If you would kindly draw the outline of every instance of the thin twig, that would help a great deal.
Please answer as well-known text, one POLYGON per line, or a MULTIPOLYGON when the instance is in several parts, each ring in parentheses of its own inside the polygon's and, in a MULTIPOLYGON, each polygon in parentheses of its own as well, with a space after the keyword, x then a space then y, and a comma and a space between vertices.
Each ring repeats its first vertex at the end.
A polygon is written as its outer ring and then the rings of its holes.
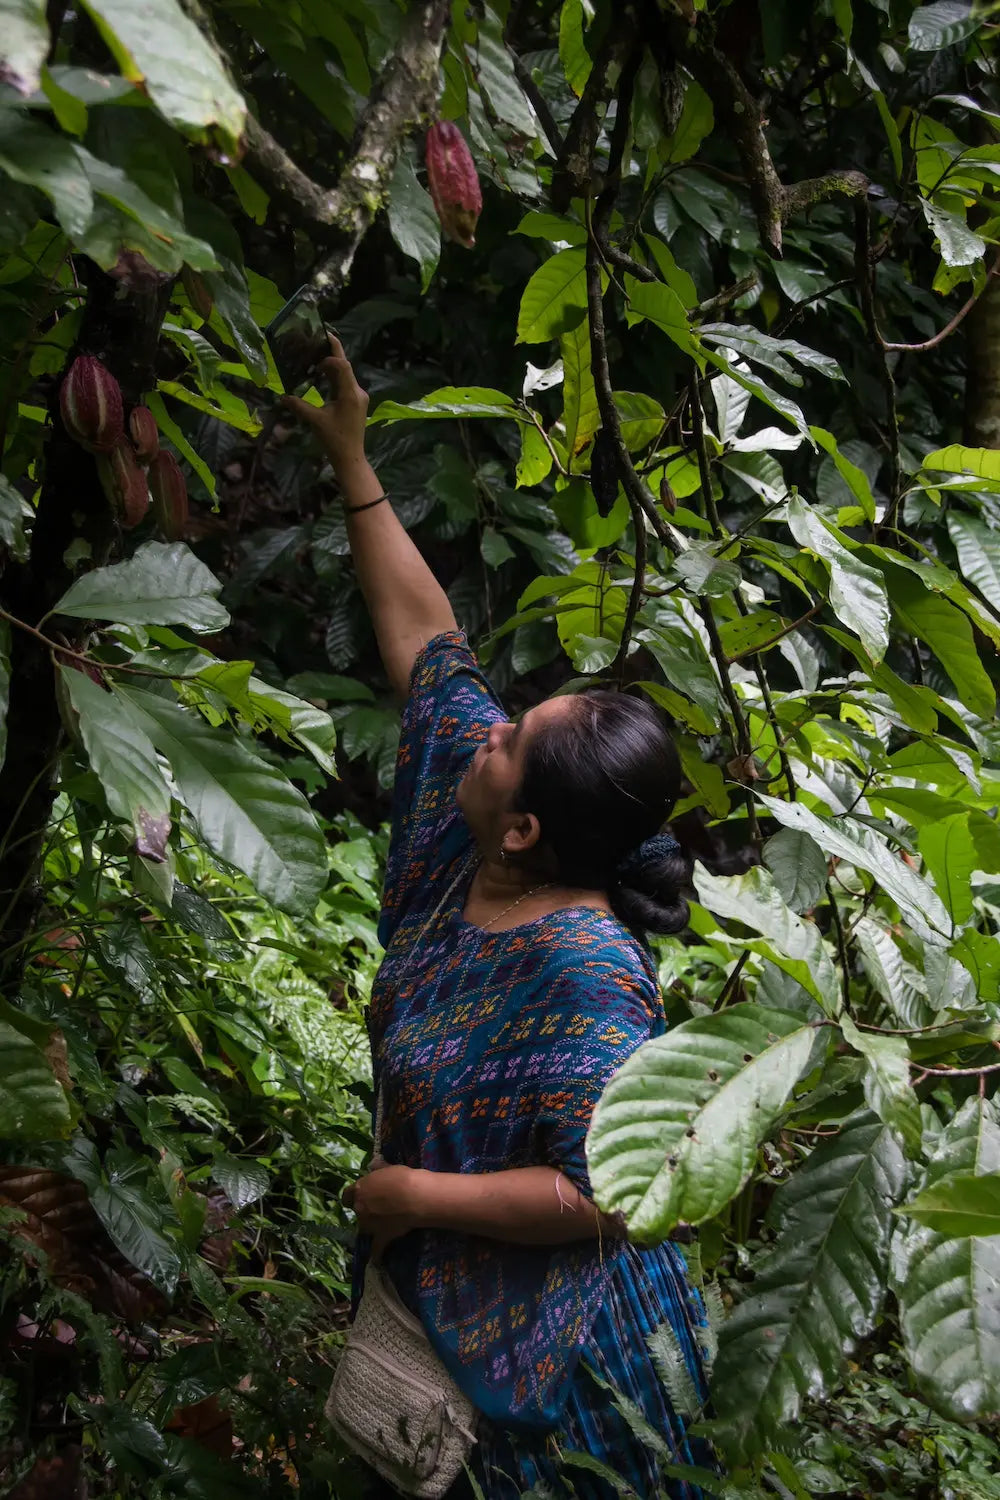
POLYGON ((728 663, 734 664, 749 656, 754 656, 767 650, 771 647, 817 614, 822 607, 822 602, 815 605, 808 611, 766 641, 760 644, 728 657, 728 663))
POLYGON ((939 346, 958 328, 972 309, 987 291, 993 278, 1000 272, 1000 254, 994 260, 987 273, 982 287, 971 296, 948 323, 934 337, 919 343, 909 343, 883 342, 883 349, 892 352, 917 353, 927 352, 939 346))

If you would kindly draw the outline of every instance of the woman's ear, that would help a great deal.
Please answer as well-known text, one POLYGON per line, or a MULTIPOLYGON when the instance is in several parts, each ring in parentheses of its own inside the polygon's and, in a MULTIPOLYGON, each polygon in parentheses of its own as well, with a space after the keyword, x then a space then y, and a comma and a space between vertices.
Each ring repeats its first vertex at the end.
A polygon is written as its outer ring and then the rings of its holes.
POLYGON ((502 838, 502 847, 506 856, 514 860, 527 854, 538 846, 540 839, 540 825, 536 815, 529 813, 519 813, 514 815, 502 838))

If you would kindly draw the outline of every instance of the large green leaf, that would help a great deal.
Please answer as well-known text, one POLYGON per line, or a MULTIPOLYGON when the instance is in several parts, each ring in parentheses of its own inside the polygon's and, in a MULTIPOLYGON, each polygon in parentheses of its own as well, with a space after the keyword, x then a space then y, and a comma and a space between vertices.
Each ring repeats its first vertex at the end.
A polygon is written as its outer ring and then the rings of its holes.
POLYGON ((941 1178, 925 1188, 914 1198, 903 1205, 901 1211, 926 1227, 951 1238, 983 1237, 1000 1239, 1000 1171, 991 1174, 957 1173, 941 1178))
POLYGON ((159 112, 172 124, 196 141, 207 143, 216 141, 224 148, 234 152, 243 134, 247 109, 215 48, 175 0, 82 0, 83 8, 91 15, 126 79, 143 86, 159 112))
POLYGON ((827 860, 822 851, 809 834, 784 827, 766 841, 763 851, 764 864, 771 873, 778 891, 785 902, 794 912, 802 912, 814 906, 822 895, 828 875, 827 860))
POLYGON ((16 89, 21 95, 27 96, 39 89, 41 69, 49 49, 50 39, 46 15, 46 0, 7 0, 3 7, 3 31, 0 35, 0 80, 16 89))
MULTIPOLYGON (((1000 1283, 1000 1235, 951 1237, 912 1219, 904 1220, 894 1248, 892 1274, 906 1353, 921 1386, 936 1407, 961 1422, 1000 1410, 1000 1302, 995 1291, 1000 1283)), ((927 1167, 923 1190, 933 1190, 955 1173, 993 1175, 1000 1173, 1000 1123, 996 1101, 968 1098, 942 1133, 927 1167)))
POLYGON ((964 0, 935 0, 935 3, 919 7, 912 12, 908 24, 908 37, 911 48, 918 51, 935 52, 955 45, 964 40, 979 28, 982 23, 979 16, 971 13, 972 7, 964 0))
POLYGON ((560 346, 564 370, 563 398, 564 402, 563 419, 567 457, 570 465, 574 456, 585 447, 601 424, 591 366, 591 351, 588 322, 584 320, 576 328, 561 337, 560 346))
POLYGON ((948 531, 957 553, 959 567, 963 575, 983 596, 994 609, 1000 610, 1000 533, 987 526, 982 520, 967 513, 950 511, 947 518, 948 531))
POLYGON ((426 291, 437 267, 441 251, 441 235, 440 224, 430 196, 417 179, 413 163, 405 153, 399 157, 389 188, 388 217, 390 232, 400 250, 419 264, 421 277, 421 290, 426 291))
POLYGON ((522 296, 517 326, 517 342, 542 343, 562 335, 577 327, 585 317, 587 296, 586 291, 585 252, 583 248, 571 247, 558 252, 542 264, 529 280, 522 296))
POLYGON ((889 574, 890 592, 894 613, 900 625, 924 642, 932 651, 950 677, 962 702, 980 718, 990 719, 996 710, 996 692, 977 652, 971 626, 961 610, 936 593, 929 592, 910 571, 894 567, 889 574))
POLYGON ((875 517, 875 501, 870 481, 866 473, 841 453, 833 435, 821 427, 811 426, 809 430, 812 437, 832 459, 837 472, 855 496, 867 520, 872 521, 875 517))
POLYGON ((503 418, 526 420, 512 399, 501 391, 480 387, 445 387, 407 404, 390 401, 382 402, 369 419, 369 423, 398 421, 417 418, 444 419, 476 417, 503 418))
POLYGON ((72 704, 79 717, 79 728, 91 767, 101 781, 112 814, 133 826, 137 852, 156 861, 163 861, 170 827, 170 795, 152 743, 135 721, 134 716, 121 700, 92 681, 84 672, 60 666, 60 672, 72 704))
POLYGON ((975 264, 983 256, 986 246, 985 241, 968 227, 963 216, 921 198, 921 207, 926 221, 935 236, 944 265, 962 267, 975 264))
POLYGON ((687 354, 693 353, 695 347, 685 307, 676 291, 664 284, 642 282, 631 276, 625 276, 625 286, 628 299, 627 308, 627 320, 630 327, 641 321, 648 321, 665 333, 673 342, 687 354))
POLYGON ((978 864, 977 852, 970 828, 970 813, 953 814, 926 824, 921 828, 918 837, 919 848, 937 889, 956 924, 961 925, 971 917, 973 909, 971 877, 978 864))
POLYGON ((911 1082, 909 1049, 905 1038, 861 1030, 846 1013, 841 1018, 841 1029, 848 1043, 867 1060, 863 1083, 866 1101, 879 1119, 899 1132, 911 1157, 919 1156, 922 1143, 922 1127, 919 1103, 911 1082))
POLYGON ((1000 483, 1000 452, 989 448, 977 448, 956 444, 952 444, 926 454, 922 462, 922 471, 968 474, 993 484, 1000 483))
POLYGON ((808 832, 827 853, 841 858, 871 874, 920 932, 938 940, 948 936, 952 925, 947 911, 930 884, 892 853, 873 831, 848 816, 829 819, 810 811, 801 802, 789 803, 758 793, 760 800, 782 825, 808 832))
POLYGON ((0 1019, 0 1137, 9 1141, 49 1139, 65 1134, 70 1124, 70 1112, 66 1093, 55 1078, 51 1065, 39 1047, 19 1030, 0 1019))
POLYGON ((752 1288, 720 1330, 720 1345, 712 1382, 712 1400, 721 1417, 712 1427, 713 1435, 734 1462, 764 1449, 782 1426, 795 1420, 806 1397, 821 1398, 841 1376, 845 1355, 874 1325, 883 1300, 894 1208, 903 1191, 906 1165, 892 1131, 868 1114, 854 1120, 835 1139, 819 1145, 775 1196, 772 1215, 778 1229, 777 1245, 757 1266, 752 1288))
POLYGON ((738 1191, 755 1167, 758 1145, 768 1135, 809 1062, 817 1036, 815 1029, 790 1013, 742 1003, 718 1013, 689 1020, 640 1047, 611 1080, 594 1113, 587 1139, 587 1160, 595 1198, 604 1211, 624 1213, 631 1237, 642 1244, 662 1240, 678 1222, 699 1223, 717 1214, 738 1191))
POLYGON ((740 923, 761 934, 764 944, 751 940, 747 944, 751 951, 760 952, 797 980, 818 1002, 829 1015, 835 1014, 839 1005, 839 988, 835 969, 816 925, 799 917, 783 901, 770 870, 755 866, 743 876, 713 877, 699 865, 694 876, 700 902, 716 915, 740 923))
POLYGON ((256 756, 235 735, 210 727, 200 715, 150 693, 123 687, 119 691, 133 709, 146 735, 170 763, 179 792, 207 845, 215 854, 244 872, 262 895, 283 910, 298 914, 308 914, 314 907, 327 875, 326 845, 321 831, 303 795, 277 770, 256 756))
POLYGON ((874 662, 880 661, 888 646, 889 605, 884 578, 879 571, 860 561, 812 508, 796 495, 789 502, 787 512, 788 525, 795 539, 822 559, 830 568, 830 603, 838 618, 860 638, 874 662))
POLYGON ((892 934, 869 917, 861 917, 852 927, 852 938, 858 948, 865 974, 878 995, 888 1004, 894 1016, 902 1026, 914 1027, 929 1024, 932 1010, 927 994, 927 983, 924 975, 904 958, 892 934))
POLYGON ((181 1269, 181 1260, 178 1250, 163 1232, 161 1215, 157 1204, 148 1197, 142 1186, 112 1174, 109 1179, 96 1182, 89 1190, 91 1203, 116 1247, 165 1294, 170 1297, 175 1290, 181 1269))
POLYGON ((93 212, 94 200, 89 178, 82 169, 78 147, 68 138, 12 110, 0 110, 0 166, 15 182, 38 188, 50 199, 60 224, 69 237, 78 238, 84 234, 93 212))
POLYGON ((703 139, 712 132, 714 121, 713 107, 709 97, 697 82, 688 80, 680 117, 672 134, 663 144, 663 152, 669 163, 678 163, 690 159, 697 151, 703 139))
POLYGON ((584 40, 584 13, 582 0, 565 0, 560 9, 559 20, 559 53, 567 83, 578 98, 581 94, 592 69, 592 61, 584 40))
POLYGON ((52 613, 124 623, 147 625, 185 625, 194 630, 211 634, 226 627, 230 616, 216 598, 223 586, 185 544, 153 542, 143 544, 131 559, 84 574, 75 581, 56 606, 52 613))

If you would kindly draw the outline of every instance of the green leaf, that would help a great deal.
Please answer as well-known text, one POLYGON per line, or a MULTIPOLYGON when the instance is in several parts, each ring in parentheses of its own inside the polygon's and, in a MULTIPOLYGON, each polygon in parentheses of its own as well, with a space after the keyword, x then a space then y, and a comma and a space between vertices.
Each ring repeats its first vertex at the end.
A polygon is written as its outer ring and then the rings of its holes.
POLYGON ((490 567, 495 569, 516 555, 502 534, 492 527, 487 527, 483 530, 480 546, 481 555, 490 567))
POLYGON ((93 212, 94 200, 89 178, 82 168, 79 148, 66 137, 12 110, 1 110, 0 115, 0 167, 16 182, 37 188, 49 198, 61 226, 71 238, 78 239, 85 233, 93 212))
POLYGON ((127 705, 76 669, 60 666, 59 671, 79 720, 79 728, 90 765, 100 780, 113 815, 132 826, 138 852, 158 862, 166 858, 166 841, 170 828, 170 795, 152 743, 136 723, 127 705))
POLYGON ((180 795, 212 852, 246 874, 260 894, 281 909, 298 915, 312 912, 328 872, 324 837, 304 797, 281 773, 255 755, 234 735, 213 728, 198 714, 147 692, 123 687, 119 691, 138 716, 144 732, 170 764, 180 795))
POLYGON ((445 387, 407 404, 390 401, 382 402, 369 419, 369 423, 384 422, 388 423, 415 418, 440 419, 479 417, 525 420, 512 398, 497 390, 480 387, 445 387))
MULTIPOLYGON (((919 1383, 936 1408, 960 1423, 977 1419, 1000 1409, 1000 1305, 994 1291, 1000 1283, 1000 1234, 955 1238, 912 1218, 904 1221, 896 1241, 892 1272, 906 1354, 919 1383)), ((1000 1171, 1000 1128, 996 1102, 973 1097, 965 1101, 941 1134, 927 1167, 923 1190, 932 1192, 957 1175, 996 1176, 1000 1171)))
POLYGON ((929 1019, 930 1007, 927 995, 927 984, 923 974, 905 959, 890 932, 869 917, 861 917, 852 928, 852 938, 858 948, 865 974, 875 990, 885 1001, 900 1024, 909 1027, 926 1024, 929 1019))
POLYGON ((759 610, 751 614, 726 621, 719 631, 720 640, 726 655, 731 658, 765 648, 779 636, 787 623, 782 618, 767 610, 759 610))
POLYGON ((936 3, 919 7, 912 12, 908 24, 908 38, 910 47, 916 51, 936 52, 961 42, 978 30, 981 23, 979 16, 971 14, 969 0, 936 0, 936 3))
POLYGON ((637 1243, 658 1243, 680 1221, 697 1224, 719 1213, 748 1179, 756 1164, 758 1146, 773 1127, 812 1054, 817 1032, 790 1013, 742 1003, 718 1013, 683 1022, 664 1035, 642 1045, 611 1079, 595 1111, 587 1138, 587 1162, 596 1201, 605 1212, 623 1214, 637 1243))
POLYGON ((966 812, 954 814, 926 824, 919 830, 918 841, 921 855, 939 893, 957 926, 969 921, 973 911, 971 876, 977 865, 977 852, 970 828, 970 814, 966 812))
POLYGON ((985 254, 986 242, 977 234, 969 229, 962 216, 921 199, 921 206, 924 216, 936 239, 942 258, 946 266, 966 266, 974 264, 985 254))
POLYGON ((833 435, 821 427, 810 426, 809 431, 813 439, 832 459, 838 473, 858 500, 860 506, 867 520, 874 520, 876 511, 874 495, 868 477, 862 469, 847 459, 840 451, 833 435))
POLYGON ((240 1210, 264 1198, 270 1184, 268 1172, 259 1161, 238 1158, 222 1151, 215 1157, 212 1168, 212 1177, 221 1186, 235 1209, 240 1210))
POLYGON ((228 151, 236 151, 244 131, 247 109, 214 47, 175 0, 144 0, 140 6, 132 0, 82 0, 83 8, 90 14, 127 80, 142 85, 160 114, 170 123, 193 140, 206 144, 216 142, 228 151))
POLYGON ((684 580, 688 588, 695 594, 710 597, 722 597, 736 589, 741 581, 740 569, 736 561, 722 560, 715 555, 717 544, 713 543, 693 543, 673 560, 673 571, 684 580))
POLYGON ((642 282, 626 274, 625 285, 627 299, 627 321, 630 328, 642 321, 648 321, 663 332, 686 354, 694 354, 696 349, 685 307, 676 291, 663 284, 642 282))
POLYGON ((948 531, 957 553, 959 568, 968 582, 977 589, 995 610, 1000 610, 1000 533, 987 526, 982 520, 965 512, 949 511, 947 518, 948 531))
POLYGON ((961 611, 938 594, 928 592, 920 581, 909 572, 896 568, 889 573, 890 591, 894 613, 900 625, 926 643, 951 679, 962 702, 982 719, 991 719, 996 709, 995 689, 979 657, 969 621, 961 611))
MULTIPOLYGON (((801 408, 794 401, 776 392, 762 380, 740 365, 730 363, 725 349, 714 349, 700 343, 697 348, 702 357, 742 385, 765 404, 785 418, 794 427, 805 436, 810 432, 801 408)), ((778 261, 776 265, 784 264, 778 261)))
POLYGON ((389 187, 388 221, 391 234, 399 249, 418 263, 421 275, 421 291, 426 292, 438 264, 441 251, 441 237, 440 224, 430 196, 418 180, 411 158, 404 152, 399 158, 389 187))
POLYGON ((808 833, 783 827, 764 844, 763 859, 784 902, 795 912, 801 913, 815 906, 823 894, 828 874, 828 862, 821 849, 808 833))
POLYGON ((714 125, 714 113, 710 98, 701 86, 693 80, 688 79, 680 116, 672 136, 664 144, 661 154, 667 163, 674 164, 689 160, 698 150, 703 140, 710 135, 714 125))
POLYGON ((900 1211, 937 1233, 950 1238, 995 1237, 1000 1241, 1000 1171, 991 1174, 957 1173, 940 1178, 902 1206, 900 1211))
POLYGON ((157 1206, 142 1189, 115 1177, 108 1182, 100 1182, 89 1189, 90 1201, 113 1242, 125 1257, 142 1272, 167 1296, 172 1296, 180 1276, 181 1262, 179 1252, 162 1231, 162 1219, 157 1206))
MULTIPOLYGON (((139 249, 159 270, 178 271, 185 262, 198 270, 210 270, 218 264, 215 251, 206 241, 189 235, 179 217, 163 208, 152 198, 121 168, 94 156, 82 147, 77 147, 78 157, 96 198, 104 199, 141 228, 139 249)), ((127 223, 110 223, 97 230, 93 224, 89 226, 83 242, 88 253, 108 268, 114 264, 122 246, 132 248, 127 223)))
POLYGON ((891 852, 875 833, 851 817, 841 816, 834 821, 810 811, 801 802, 789 803, 758 793, 759 799, 782 825, 806 832, 829 854, 845 860, 872 875, 921 934, 938 941, 950 933, 951 924, 948 913, 931 885, 891 852))
MULTIPOLYGON (((262 381, 267 377, 269 368, 264 336, 252 312, 247 275, 242 266, 224 254, 218 254, 220 270, 204 272, 203 277, 205 287, 213 301, 212 326, 228 337, 255 379, 262 381)), ((167 432, 171 439, 193 466, 197 468, 185 446, 178 442, 173 432, 167 432)), ((214 480, 206 485, 214 496, 214 480)))
POLYGON ((688 272, 678 265, 668 245, 656 236, 651 234, 645 234, 644 240, 664 282, 677 294, 685 308, 693 309, 699 300, 694 281, 688 272))
POLYGON ((830 570, 830 604, 839 619, 860 638, 874 662, 880 661, 888 647, 890 614, 885 582, 882 573, 859 560, 819 515, 795 494, 788 503, 787 516, 789 528, 796 540, 826 562, 830 570))
POLYGON ((559 13, 559 54, 567 82, 575 95, 580 97, 592 69, 592 61, 584 40, 584 13, 582 0, 565 0, 559 13))
POLYGON ((714 877, 698 865, 694 878, 699 901, 715 915, 741 924, 760 934, 766 944, 740 939, 751 951, 762 953, 795 979, 813 996, 828 1015, 835 1015, 840 1005, 840 993, 836 972, 817 925, 798 917, 783 901, 769 871, 757 865, 742 876, 714 877))
POLYGON ((586 243, 587 235, 586 228, 576 220, 549 213, 532 210, 525 214, 514 232, 535 238, 545 239, 554 244, 562 242, 571 245, 581 245, 586 243))
POLYGON ((600 427, 601 422, 591 367, 591 351, 588 322, 584 320, 574 329, 562 336, 560 346, 564 369, 563 399, 564 403, 563 415, 566 449, 569 461, 586 446, 600 427))
POLYGON ((48 52, 50 41, 46 12, 46 0, 6 0, 3 9, 3 33, 0 37, 0 81, 12 87, 23 96, 31 95, 40 87, 40 73, 48 52))
POLYGON ((535 115, 515 75, 512 57, 504 41, 502 24, 499 17, 489 8, 480 13, 477 29, 477 77, 480 90, 486 95, 496 116, 510 125, 519 133, 530 139, 535 137, 538 127, 535 115))
POLYGON ((0 1019, 0 1136, 9 1141, 29 1141, 55 1138, 66 1134, 70 1124, 70 1112, 66 1093, 56 1080, 51 1066, 44 1054, 30 1039, 5 1021, 0 1019))
POLYGON ((559 337, 577 327, 585 319, 587 302, 584 248, 571 247, 558 252, 542 264, 529 280, 522 296, 517 323, 517 342, 540 343, 559 337))
POLYGON ((553 463, 552 453, 538 427, 533 422, 524 424, 521 428, 521 450, 516 469, 515 482, 518 488, 533 488, 540 484, 550 473, 553 463))
POLYGON ((853 27, 853 12, 851 0, 833 0, 833 12, 836 23, 846 44, 850 46, 853 27))
POLYGON ((29 548, 24 526, 25 520, 34 520, 34 511, 10 481, 0 473, 0 546, 5 547, 17 562, 27 561, 29 548))
POLYGON ((230 615, 216 600, 222 585, 184 543, 147 542, 128 560, 84 574, 73 583, 51 612, 81 618, 144 625, 185 625, 195 631, 213 633, 226 627, 230 615))
POLYGON ((663 408, 659 402, 644 393, 622 391, 614 393, 614 401, 620 417, 622 436, 630 452, 636 452, 654 441, 663 430, 666 419, 663 408))
POLYGON ((925 471, 966 474, 1000 484, 1000 451, 990 449, 969 447, 958 444, 952 444, 924 455, 921 473, 925 471))
POLYGON ((919 1157, 922 1144, 922 1127, 920 1105, 911 1082, 909 1050, 905 1038, 864 1031, 858 1028, 845 1012, 840 1018, 841 1031, 852 1048, 866 1058, 867 1065, 863 1081, 864 1096, 870 1108, 885 1124, 895 1129, 902 1138, 909 1156, 919 1157))
POLYGON ((722 1417, 709 1427, 712 1435, 733 1463, 743 1462, 762 1450, 786 1423, 794 1422, 807 1395, 819 1399, 840 1380, 847 1351, 874 1326, 882 1304, 893 1219, 892 1208, 903 1192, 905 1163, 892 1131, 867 1114, 852 1122, 833 1140, 820 1143, 775 1195, 772 1215, 779 1229, 775 1249, 758 1263, 752 1287, 720 1329, 718 1354, 712 1379, 712 1401, 722 1417))

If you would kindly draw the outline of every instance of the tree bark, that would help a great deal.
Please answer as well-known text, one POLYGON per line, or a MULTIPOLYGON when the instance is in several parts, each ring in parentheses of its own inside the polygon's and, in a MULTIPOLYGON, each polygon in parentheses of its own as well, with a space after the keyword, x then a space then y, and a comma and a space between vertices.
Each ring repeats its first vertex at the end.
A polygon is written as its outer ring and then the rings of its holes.
POLYGON ((1000 280, 993 279, 966 317, 966 379, 963 441, 969 446, 1000 449, 1000 280))

